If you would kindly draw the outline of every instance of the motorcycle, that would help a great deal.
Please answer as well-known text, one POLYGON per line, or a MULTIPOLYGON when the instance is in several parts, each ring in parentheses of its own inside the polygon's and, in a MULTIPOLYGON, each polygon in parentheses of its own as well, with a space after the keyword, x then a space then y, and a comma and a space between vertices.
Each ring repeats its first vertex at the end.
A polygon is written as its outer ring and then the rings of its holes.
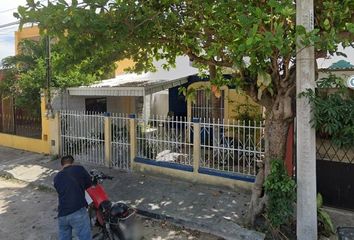
POLYGON ((134 209, 125 204, 121 202, 114 202, 110 201, 102 185, 104 180, 111 180, 114 178, 96 170, 92 170, 89 172, 92 179, 93 185, 89 188, 86 191, 89 196, 88 201, 92 200, 92 203, 89 204, 88 210, 92 227, 97 227, 99 231, 98 233, 94 235, 94 239, 109 240, 133 240, 138 239, 133 235, 136 234, 136 229, 133 228, 134 224, 136 212, 134 209))

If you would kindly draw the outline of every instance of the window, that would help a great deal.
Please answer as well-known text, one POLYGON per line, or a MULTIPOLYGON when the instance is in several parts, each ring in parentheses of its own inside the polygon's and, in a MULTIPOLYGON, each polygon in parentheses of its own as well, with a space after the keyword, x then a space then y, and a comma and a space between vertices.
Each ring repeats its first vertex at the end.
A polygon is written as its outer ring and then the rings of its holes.
MULTIPOLYGON (((211 94, 213 94, 209 91, 205 91, 204 89, 200 89, 196 90, 196 95, 195 100, 192 104, 192 118, 212 118, 213 106, 212 107, 211 94)), ((217 102, 214 107, 216 108, 215 111, 216 112, 218 117, 216 118, 223 119, 224 117, 224 107, 225 91, 221 89, 221 96, 220 98, 216 98, 217 102)))
POLYGON ((85 110, 89 112, 98 112, 100 113, 107 112, 107 102, 106 98, 88 98, 86 99, 85 100, 85 110))

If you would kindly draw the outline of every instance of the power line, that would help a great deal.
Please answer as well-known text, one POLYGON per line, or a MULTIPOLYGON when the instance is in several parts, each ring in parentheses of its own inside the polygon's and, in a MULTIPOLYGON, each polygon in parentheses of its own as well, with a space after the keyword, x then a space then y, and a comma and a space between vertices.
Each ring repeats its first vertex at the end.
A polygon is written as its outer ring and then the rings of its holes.
POLYGON ((16 8, 13 8, 0 11, 0 13, 4 13, 9 12, 15 10, 17 10, 17 6, 16 8))
POLYGON ((18 26, 18 24, 10 26, 9 26, 1 28, 0 27, 0 32, 6 31, 10 31, 17 28, 18 26))
POLYGON ((19 21, 14 21, 16 22, 11 22, 6 24, 0 25, 0 29, 11 26, 16 25, 17 25, 21 22, 19 21))

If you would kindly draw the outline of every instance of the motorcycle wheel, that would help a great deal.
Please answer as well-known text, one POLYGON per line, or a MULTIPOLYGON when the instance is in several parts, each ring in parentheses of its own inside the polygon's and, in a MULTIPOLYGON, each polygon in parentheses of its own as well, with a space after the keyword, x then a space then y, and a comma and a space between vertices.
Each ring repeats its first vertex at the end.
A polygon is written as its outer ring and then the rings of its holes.
POLYGON ((125 240, 125 238, 118 233, 114 231, 112 231, 112 239, 110 236, 107 231, 103 230, 103 231, 99 233, 94 235, 93 238, 93 240, 125 240))
POLYGON ((113 238, 115 238, 112 240, 126 240, 126 238, 125 238, 123 233, 122 232, 120 228, 114 228, 116 229, 112 229, 113 238))

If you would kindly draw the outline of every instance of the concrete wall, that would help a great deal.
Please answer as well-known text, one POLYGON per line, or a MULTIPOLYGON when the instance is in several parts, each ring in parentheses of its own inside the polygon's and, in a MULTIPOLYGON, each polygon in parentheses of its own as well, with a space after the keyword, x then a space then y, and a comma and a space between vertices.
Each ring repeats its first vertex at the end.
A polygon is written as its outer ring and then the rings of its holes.
POLYGON ((144 164, 134 162, 133 167, 133 171, 157 175, 159 176, 163 175, 169 177, 177 178, 191 182, 211 185, 218 186, 223 186, 228 187, 232 189, 242 188, 248 190, 252 190, 253 183, 237 180, 230 179, 203 174, 196 173, 179 170, 175 170, 173 169, 155 166, 144 164))

